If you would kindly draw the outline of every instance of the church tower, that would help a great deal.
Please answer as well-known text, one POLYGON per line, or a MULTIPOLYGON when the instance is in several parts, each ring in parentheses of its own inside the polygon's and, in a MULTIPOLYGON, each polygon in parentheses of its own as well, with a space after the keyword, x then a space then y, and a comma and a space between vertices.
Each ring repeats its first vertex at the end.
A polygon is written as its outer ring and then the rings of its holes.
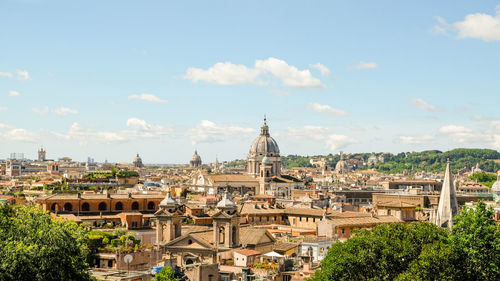
POLYGON ((240 217, 237 208, 236 204, 231 200, 227 190, 226 190, 222 199, 218 202, 217 206, 218 212, 212 216, 213 220, 213 227, 214 243, 216 247, 233 248, 239 246, 240 242, 239 236, 240 226, 240 217))
POLYGON ((448 159, 446 167, 445 175, 441 191, 438 208, 435 218, 435 224, 440 227, 446 227, 451 228, 453 223, 453 218, 458 212, 458 206, 452 176, 450 170, 450 163, 448 159))
POLYGON ((272 169, 273 167, 268 158, 269 157, 264 157, 260 166, 259 185, 259 193, 257 194, 264 195, 266 190, 269 188, 270 182, 272 178, 272 169))
POLYGON ((46 161, 46 152, 43 148, 42 146, 38 151, 38 161, 41 162, 46 161))
POLYGON ((159 209, 154 215, 157 222, 156 237, 157 244, 169 242, 176 238, 181 236, 181 228, 182 206, 179 205, 177 201, 172 198, 169 188, 166 197, 160 202, 159 209))

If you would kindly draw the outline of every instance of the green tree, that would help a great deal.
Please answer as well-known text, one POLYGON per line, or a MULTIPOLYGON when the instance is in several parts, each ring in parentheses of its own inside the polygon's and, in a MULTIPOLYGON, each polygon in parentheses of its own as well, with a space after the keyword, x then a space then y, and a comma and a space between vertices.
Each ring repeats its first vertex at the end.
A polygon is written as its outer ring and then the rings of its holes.
POLYGON ((461 210, 460 214, 455 217, 454 224, 450 238, 450 242, 458 258, 459 264, 456 266, 462 271, 461 276, 462 280, 500 280, 500 226, 493 218, 494 212, 492 208, 486 208, 485 203, 480 201, 475 208, 469 208, 465 207, 461 210))
POLYGON ((52 218, 49 214, 34 206, 13 206, 6 204, 0 204, 0 280, 91 280, 88 270, 88 265, 86 261, 88 251, 85 245, 83 232, 76 223, 63 221, 52 218))
POLYGON ((164 266, 160 272, 155 275, 154 281, 177 281, 180 279, 175 278, 175 274, 173 270, 168 266, 164 266))
POLYGON ((431 224, 422 222, 420 223, 382 225, 374 227, 371 231, 365 230, 359 231, 355 236, 345 242, 338 242, 332 245, 320 268, 310 280, 393 280, 408 269, 411 263, 419 257, 423 248, 436 242, 444 240, 447 236, 446 230, 441 229, 431 224))

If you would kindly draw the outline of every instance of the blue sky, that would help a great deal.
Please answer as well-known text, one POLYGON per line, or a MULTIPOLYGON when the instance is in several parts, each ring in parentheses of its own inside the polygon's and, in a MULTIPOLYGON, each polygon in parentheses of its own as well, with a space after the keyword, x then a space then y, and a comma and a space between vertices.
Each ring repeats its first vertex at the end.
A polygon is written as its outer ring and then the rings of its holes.
POLYGON ((500 148, 500 116, 499 112, 500 82, 500 1, 29 1, 2 0, 0 4, 0 145, 0 160, 13 152, 24 152, 27 158, 34 158, 38 147, 43 144, 52 159, 67 156, 84 161, 88 155, 99 161, 131 161, 137 151, 146 163, 186 163, 196 147, 205 162, 245 158, 252 140, 258 135, 263 116, 267 114, 271 134, 278 142, 282 153, 307 155, 346 152, 446 150, 458 147, 500 148))

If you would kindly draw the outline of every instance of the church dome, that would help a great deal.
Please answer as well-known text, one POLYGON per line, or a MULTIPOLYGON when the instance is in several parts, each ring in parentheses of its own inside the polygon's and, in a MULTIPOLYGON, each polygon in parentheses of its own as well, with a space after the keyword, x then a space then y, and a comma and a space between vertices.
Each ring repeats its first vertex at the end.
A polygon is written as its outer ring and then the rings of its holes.
POLYGON ((338 173, 345 173, 349 171, 349 167, 347 163, 348 162, 344 160, 344 157, 342 152, 340 152, 340 159, 337 163, 335 169, 335 171, 338 173))
POLYGON ((231 199, 227 191, 226 190, 223 197, 217 204, 217 208, 231 208, 236 207, 236 205, 231 199))
POLYGON ((198 155, 196 149, 195 152, 192 157, 191 160, 192 161, 201 162, 201 157, 198 155))
POLYGON ((264 119, 264 124, 261 128, 261 132, 259 136, 254 140, 251 146, 249 151, 250 155, 262 155, 275 156, 279 156, 279 148, 277 142, 270 136, 269 131, 269 127, 267 126, 266 119, 264 119))

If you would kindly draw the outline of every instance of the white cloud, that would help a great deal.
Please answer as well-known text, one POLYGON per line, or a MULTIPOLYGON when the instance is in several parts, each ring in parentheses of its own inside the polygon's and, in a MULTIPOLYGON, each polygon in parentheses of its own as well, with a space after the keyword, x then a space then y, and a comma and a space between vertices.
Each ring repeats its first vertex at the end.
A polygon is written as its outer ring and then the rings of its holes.
POLYGON ((423 135, 421 136, 400 136, 399 139, 402 143, 409 144, 417 144, 415 145, 424 144, 434 140, 434 137, 429 135, 423 135))
POLYGON ((378 64, 374 62, 365 62, 361 61, 356 65, 352 66, 351 69, 355 69, 359 70, 366 69, 373 69, 378 68, 378 64))
POLYGON ((439 111, 443 111, 442 109, 435 106, 427 102, 420 98, 409 98, 408 101, 417 107, 417 108, 422 110, 435 112, 439 111))
POLYGON ((47 106, 45 106, 41 108, 32 108, 31 111, 35 112, 35 113, 40 115, 44 115, 50 112, 49 107, 47 106))
POLYGON ((24 129, 20 128, 15 128, 10 130, 5 134, 3 136, 7 139, 15 141, 17 141, 35 143, 39 141, 39 137, 35 134, 24 129))
POLYGON ((14 128, 13 126, 1 123, 0 124, 0 129, 10 129, 14 128))
POLYGON ((484 135, 477 132, 475 133, 470 129, 463 126, 457 125, 445 125, 447 126, 443 126, 439 129, 440 133, 451 136, 453 138, 458 142, 461 143, 470 143, 484 141, 485 139, 484 135))
POLYGON ((439 33, 445 34, 449 31, 455 32, 458 39, 469 38, 479 39, 487 42, 494 41, 500 41, 500 5, 497 5, 495 15, 491 15, 482 13, 475 13, 466 15, 463 21, 459 21, 449 25, 445 20, 440 17, 437 18, 438 23, 433 29, 439 33))
POLYGON ((9 96, 13 97, 17 97, 21 95, 20 94, 18 91, 12 90, 10 91, 9 92, 9 96))
POLYGON ((256 83, 257 77, 261 74, 259 70, 249 68, 244 65, 239 64, 234 64, 230 62, 219 62, 206 70, 191 67, 187 69, 186 73, 183 77, 192 81, 195 82, 201 81, 214 84, 226 85, 230 85, 252 83, 256 83))
POLYGON ((126 122, 126 126, 129 127, 135 128, 141 131, 155 133, 153 134, 164 135, 169 134, 172 130, 171 128, 158 125, 153 125, 149 124, 144 120, 143 120, 136 118, 129 118, 126 122))
POLYGON ((56 137, 67 140, 72 140, 77 141, 81 146, 91 141, 102 143, 122 143, 136 139, 142 135, 135 131, 95 131, 90 128, 86 128, 75 122, 71 126, 68 131, 63 133, 53 132, 56 137))
POLYGON ((297 88, 312 88, 325 87, 320 80, 312 76, 309 70, 298 70, 295 66, 291 66, 283 60, 276 59, 271 57, 265 60, 257 60, 255 64, 256 69, 271 73, 282 81, 284 85, 297 88))
POLYGON ((214 84, 225 85, 231 85, 252 83, 257 84, 264 84, 259 78, 266 74, 270 74, 280 80, 286 86, 298 88, 312 88, 325 87, 320 80, 314 77, 308 69, 302 70, 290 65, 283 60, 270 57, 264 60, 256 60, 254 68, 250 68, 244 65, 238 64, 234 64, 230 62, 219 62, 206 70, 192 67, 188 68, 183 78, 196 82, 201 81, 214 84))
POLYGON ((227 136, 236 137, 240 137, 255 133, 256 131, 255 129, 229 125, 220 125, 215 123, 208 120, 202 120, 200 124, 196 125, 196 127, 188 130, 187 134, 190 138, 193 145, 200 143, 207 143, 220 142, 226 140, 227 136))
POLYGON ((4 111, 8 109, 8 108, 4 106, 0 106, 0 111, 4 111))
POLYGON ((136 94, 130 95, 129 94, 128 99, 135 99, 158 103, 164 103, 168 101, 166 100, 161 99, 155 95, 143 93, 141 94, 136 94))
POLYGON ((324 105, 317 103, 310 103, 308 106, 309 109, 314 111, 316 112, 339 116, 345 116, 349 114, 346 111, 334 108, 328 105, 324 105))
POLYGON ((320 63, 315 63, 317 64, 310 65, 311 67, 319 70, 322 76, 329 76, 331 72, 329 68, 324 65, 320 63))
POLYGON ((28 71, 24 70, 16 70, 17 76, 18 79, 21 80, 32 80, 32 79, 28 71))
POLYGON ((287 128, 287 134, 292 137, 301 140, 313 140, 318 141, 323 143, 325 147, 332 151, 336 151, 358 142, 357 140, 345 135, 331 133, 330 129, 326 127, 316 126, 303 126, 305 127, 293 128, 287 128))
POLYGON ((0 77, 12 78, 13 77, 12 73, 8 72, 0 72, 0 77))
POLYGON ((62 106, 55 109, 54 108, 54 113, 57 115, 64 116, 72 114, 77 114, 79 113, 78 110, 65 107, 62 106))

